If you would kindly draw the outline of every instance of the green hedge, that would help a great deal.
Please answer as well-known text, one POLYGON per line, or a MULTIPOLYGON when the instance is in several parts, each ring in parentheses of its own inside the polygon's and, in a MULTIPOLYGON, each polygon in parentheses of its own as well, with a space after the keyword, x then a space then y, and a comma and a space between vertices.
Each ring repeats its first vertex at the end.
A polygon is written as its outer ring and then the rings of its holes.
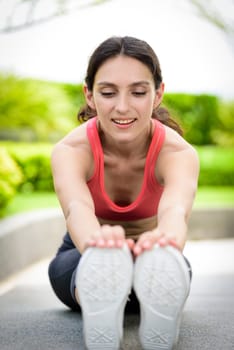
POLYGON ((7 148, 9 153, 13 159, 17 164, 21 170, 24 176, 24 181, 20 185, 18 189, 21 192, 44 191, 53 191, 53 182, 50 164, 50 157, 52 149, 52 144, 34 143, 23 143, 3 142, 5 143, 0 143, 0 145, 3 144, 7 148))
MULTIPOLYGON (((24 176, 24 181, 19 187, 19 191, 53 191, 53 184, 50 163, 50 157, 53 145, 52 144, 36 143, 25 143, 1 142, 0 147, 5 147, 13 159, 17 164, 24 176)), ((234 186, 234 148, 223 148, 215 146, 205 146, 200 147, 196 147, 200 160, 200 168, 199 186, 234 186)))
POLYGON ((215 144, 218 144, 225 147, 234 147, 234 101, 220 101, 219 106, 219 112, 218 114, 219 124, 217 128, 213 128, 212 132, 212 138, 215 144))
POLYGON ((208 146, 204 147, 197 147, 197 149, 200 161, 200 165, 199 186, 234 186, 234 148, 225 148, 208 146))
POLYGON ((174 115, 181 125, 184 131, 184 136, 187 141, 192 144, 201 145, 207 145, 216 143, 213 137, 212 132, 218 128, 220 124, 219 121, 219 101, 217 97, 209 95, 201 94, 203 95, 182 94, 176 93, 178 94, 165 94, 164 99, 164 104, 170 111, 173 117, 174 115))
MULTIPOLYGON (((54 191, 50 162, 50 158, 53 144, 31 143, 0 142, 0 214, 3 209, 13 197, 17 191, 22 192, 54 191)), ((223 148, 215 146, 196 147, 200 160, 200 167, 199 186, 234 186, 234 148, 223 148)))
POLYGON ((12 158, 5 147, 0 147, 0 214, 14 196, 15 195, 19 185, 23 182, 23 175, 21 171, 19 166, 17 164, 12 158))
POLYGON ((71 85, 70 91, 65 84, 61 84, 31 79, 20 79, 10 75, 0 75, 0 139, 4 140, 27 141, 40 141, 53 142, 64 136, 68 132, 77 124, 76 119, 77 107, 74 106, 75 102, 74 92, 71 85))
MULTIPOLYGON (((78 110, 84 103, 83 89, 81 84, 68 84, 43 81, 32 79, 20 79, 11 75, 0 74, 0 140, 38 141, 49 142, 54 142, 61 138, 78 124, 76 115, 78 110)), ((195 145, 219 145, 223 146, 234 147, 234 101, 224 101, 216 96, 203 94, 165 93, 163 101, 163 105, 167 107, 182 126, 184 130, 185 139, 189 142, 195 145)))

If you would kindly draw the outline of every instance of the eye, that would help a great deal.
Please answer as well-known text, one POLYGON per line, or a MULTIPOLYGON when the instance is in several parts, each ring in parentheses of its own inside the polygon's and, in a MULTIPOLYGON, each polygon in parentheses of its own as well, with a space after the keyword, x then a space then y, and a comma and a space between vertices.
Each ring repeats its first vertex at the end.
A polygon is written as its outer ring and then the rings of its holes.
POLYGON ((100 92, 101 95, 108 98, 109 97, 113 97, 115 93, 113 92, 100 92))
POLYGON ((133 95, 138 97, 146 95, 146 91, 136 91, 132 92, 133 95))

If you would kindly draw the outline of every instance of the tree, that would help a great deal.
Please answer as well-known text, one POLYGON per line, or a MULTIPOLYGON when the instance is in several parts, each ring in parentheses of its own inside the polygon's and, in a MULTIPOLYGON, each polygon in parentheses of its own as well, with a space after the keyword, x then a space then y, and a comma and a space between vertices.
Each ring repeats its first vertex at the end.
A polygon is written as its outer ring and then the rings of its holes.
POLYGON ((204 19, 213 25, 223 33, 228 40, 234 50, 234 15, 233 17, 234 11, 234 0, 205 0, 207 1, 201 0, 188 0, 194 9, 197 15, 204 19))
MULTIPOLYGON (((31 26, 43 23, 51 20, 59 16, 70 14, 72 12, 90 6, 98 5, 111 0, 0 0, 0 11, 3 22, 0 28, 0 33, 7 33, 27 28, 31 26)), ((193 6, 197 14, 217 27, 217 28, 233 38, 234 34, 234 23, 233 19, 234 7, 234 0, 185 0, 193 6)))
MULTIPOLYGON (((67 15, 83 8, 101 4, 111 0, 0 0, 0 33, 9 33, 29 28, 29 27, 45 23, 60 16, 67 15)), ((233 18, 234 8, 234 0, 181 0, 192 6, 196 14, 216 27, 224 34, 234 50, 234 22, 233 18)), ((160 7, 160 0, 155 0, 156 1, 160 7)))
POLYGON ((47 22, 60 16, 67 15, 73 12, 87 7, 101 4, 110 0, 0 0, 0 33, 9 33, 29 28, 29 27, 41 24, 47 22))

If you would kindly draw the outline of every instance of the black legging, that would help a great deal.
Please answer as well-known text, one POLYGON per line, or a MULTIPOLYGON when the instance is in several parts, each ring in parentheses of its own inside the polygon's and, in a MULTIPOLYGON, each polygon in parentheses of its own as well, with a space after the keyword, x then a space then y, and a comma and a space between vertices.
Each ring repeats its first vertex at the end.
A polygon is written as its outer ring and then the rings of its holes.
MULTIPOLYGON (((76 271, 81 255, 74 245, 70 237, 69 233, 66 233, 63 239, 63 242, 58 251, 54 259, 50 262, 48 271, 49 275, 50 282, 55 293, 60 300, 66 305, 70 308, 75 311, 80 311, 80 307, 76 300, 75 295, 75 279, 76 271)), ((139 312, 139 304, 134 291, 132 290, 127 303, 125 310, 131 312, 139 312)), ((190 277, 192 277, 191 268, 190 264, 186 258, 185 259, 189 269, 190 277)))
POLYGON ((68 233, 67 232, 63 239, 63 242, 56 255, 54 259, 50 263, 48 271, 49 275, 50 282, 55 293, 60 300, 66 305, 70 308, 74 310, 81 310, 75 298, 74 291, 74 281, 75 277, 76 269, 78 265, 81 255, 74 245, 68 233))

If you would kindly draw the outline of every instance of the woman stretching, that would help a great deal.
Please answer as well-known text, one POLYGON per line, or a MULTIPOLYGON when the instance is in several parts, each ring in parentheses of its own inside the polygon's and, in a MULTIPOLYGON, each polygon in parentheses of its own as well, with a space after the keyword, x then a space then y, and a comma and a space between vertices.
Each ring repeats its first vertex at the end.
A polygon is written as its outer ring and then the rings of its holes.
POLYGON ((189 264, 182 254, 186 241, 187 227, 197 187, 199 168, 198 157, 193 147, 184 140, 180 127, 172 119, 166 109, 160 107, 163 99, 164 87, 159 61, 153 49, 144 41, 131 37, 111 37, 99 45, 93 53, 89 61, 84 88, 86 104, 79 112, 78 119, 83 122, 53 147, 52 166, 55 189, 66 219, 67 231, 62 244, 49 267, 49 276, 53 289, 62 302, 74 310, 81 308, 84 326, 84 336, 86 347, 93 350, 102 349, 120 349, 123 333, 123 320, 125 307, 137 308, 139 304, 141 318, 139 332, 140 341, 143 349, 172 349, 178 338, 182 309, 189 293, 191 273, 189 264))

